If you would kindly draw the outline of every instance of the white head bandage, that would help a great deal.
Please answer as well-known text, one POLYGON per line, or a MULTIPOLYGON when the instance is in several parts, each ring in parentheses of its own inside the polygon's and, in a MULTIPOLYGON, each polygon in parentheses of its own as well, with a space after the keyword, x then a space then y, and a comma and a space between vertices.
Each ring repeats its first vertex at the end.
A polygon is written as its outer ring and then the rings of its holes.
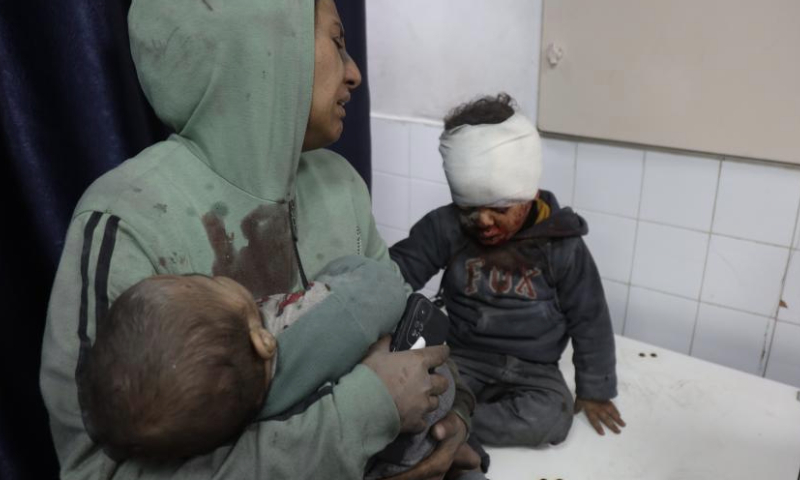
POLYGON ((541 142, 535 126, 523 115, 516 113, 500 124, 463 125, 443 133, 440 138, 440 150, 446 175, 454 203, 460 206, 504 207, 533 200, 536 196, 542 169, 541 142))

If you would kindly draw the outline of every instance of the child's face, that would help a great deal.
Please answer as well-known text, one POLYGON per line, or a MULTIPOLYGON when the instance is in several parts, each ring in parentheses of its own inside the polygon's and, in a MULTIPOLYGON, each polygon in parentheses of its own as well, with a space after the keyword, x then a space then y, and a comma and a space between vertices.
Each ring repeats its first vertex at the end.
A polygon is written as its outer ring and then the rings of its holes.
POLYGON ((229 278, 220 276, 212 277, 201 275, 189 275, 184 277, 185 286, 190 287, 202 288, 210 295, 216 296, 218 301, 223 304, 238 318, 244 318, 246 322, 252 344, 256 352, 266 363, 266 387, 270 384, 272 376, 272 365, 277 349, 277 343, 273 335, 264 328, 260 311, 251 293, 241 284, 229 278))
POLYGON ((530 211, 533 201, 532 201, 505 207, 460 207, 460 221, 462 226, 466 231, 483 245, 492 246, 500 245, 506 242, 518 232, 524 223, 530 211))

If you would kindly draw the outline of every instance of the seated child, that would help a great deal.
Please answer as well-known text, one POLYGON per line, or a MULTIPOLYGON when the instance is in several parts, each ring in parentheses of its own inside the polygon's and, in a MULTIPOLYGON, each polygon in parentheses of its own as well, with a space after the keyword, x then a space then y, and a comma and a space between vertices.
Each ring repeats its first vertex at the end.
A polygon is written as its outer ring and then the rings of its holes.
MULTIPOLYGON (((115 459, 134 457, 162 460, 200 455, 235 439, 250 421, 291 413, 292 406, 304 407, 303 400, 316 392, 323 383, 335 381, 354 367, 378 338, 392 331, 403 312, 407 296, 401 278, 389 269, 368 258, 346 256, 329 264, 307 291, 274 295, 256 302, 244 286, 228 278, 199 275, 150 277, 129 288, 112 304, 107 321, 99 324, 95 342, 88 356, 82 400, 87 431, 115 459), (281 351, 280 344, 285 335, 300 335, 307 347, 303 352, 281 351)), ((425 432, 415 435, 414 449, 408 443, 409 434, 401 436, 395 443, 403 442, 401 453, 391 445, 377 457, 392 459, 392 463, 376 461, 372 471, 390 474, 399 473, 428 455, 434 445, 425 432), (413 453, 414 459, 402 454, 413 453)), ((452 385, 440 398, 440 407, 428 417, 429 425, 446 415, 453 403, 454 390, 451 372, 442 366, 437 372, 448 377, 452 385)))
POLYGON ((575 413, 584 408, 591 424, 602 436, 603 424, 616 433, 625 425, 611 399, 617 396, 613 331, 600 277, 582 236, 588 232, 586 221, 568 207, 560 208, 553 194, 538 188, 542 168, 540 139, 534 124, 514 110, 513 101, 506 93, 493 97, 485 97, 456 108, 445 119, 445 130, 440 139, 440 150, 454 203, 432 211, 414 225, 408 238, 395 244, 389 251, 411 287, 418 290, 441 269, 445 269, 440 292, 451 320, 448 342, 464 382, 474 391, 478 402, 474 413, 472 434, 485 444, 536 446, 564 441, 572 424, 573 400, 557 364, 570 338, 573 344, 576 385, 575 413))

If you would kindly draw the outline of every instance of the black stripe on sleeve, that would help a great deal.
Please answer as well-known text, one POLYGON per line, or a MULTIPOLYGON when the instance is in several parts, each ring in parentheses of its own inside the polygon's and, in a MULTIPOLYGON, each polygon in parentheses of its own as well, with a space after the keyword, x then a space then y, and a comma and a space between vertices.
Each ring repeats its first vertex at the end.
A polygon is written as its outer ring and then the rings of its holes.
POLYGON ((80 339, 81 351, 90 345, 90 340, 87 333, 88 315, 88 296, 89 280, 88 275, 94 232, 102 216, 102 212, 93 212, 84 229, 84 240, 81 257, 81 264, 80 268, 81 276, 81 295, 79 313, 79 318, 78 335, 80 339))
POLYGON ((105 225, 105 229, 96 267, 95 284, 95 317, 96 325, 99 325, 105 319, 109 309, 108 290, 108 280, 110 271, 111 261, 115 245, 120 218, 116 216, 111 216, 105 225))
POLYGON ((85 409, 84 391, 82 387, 84 371, 85 357, 92 344, 87 334, 88 316, 89 263, 90 263, 93 241, 94 232, 102 216, 102 212, 94 212, 85 226, 80 268, 81 280, 81 296, 80 300, 78 334, 80 341, 78 360, 75 373, 75 378, 78 395, 78 402, 81 407, 82 418, 87 431, 91 431, 90 425, 88 424, 85 409))

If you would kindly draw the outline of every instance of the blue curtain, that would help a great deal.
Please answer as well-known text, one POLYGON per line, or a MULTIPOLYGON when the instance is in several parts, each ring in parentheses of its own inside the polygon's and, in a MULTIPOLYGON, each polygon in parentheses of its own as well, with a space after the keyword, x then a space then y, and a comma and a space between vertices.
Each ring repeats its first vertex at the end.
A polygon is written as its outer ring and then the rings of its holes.
MULTIPOLYGON (((168 130, 156 119, 139 88, 129 52, 126 21, 129 0, 0 0, 0 164, 2 223, 0 230, 0 433, 0 479, 9 480, 57 478, 58 466, 51 442, 47 418, 38 385, 41 343, 49 293, 72 210, 83 191, 95 178, 168 134, 168 130)), ((348 32, 348 47, 361 68, 365 84, 357 91, 348 110, 344 137, 333 147, 351 161, 369 184, 370 176, 369 97, 366 79, 365 0, 339 1, 339 9, 348 32)))

